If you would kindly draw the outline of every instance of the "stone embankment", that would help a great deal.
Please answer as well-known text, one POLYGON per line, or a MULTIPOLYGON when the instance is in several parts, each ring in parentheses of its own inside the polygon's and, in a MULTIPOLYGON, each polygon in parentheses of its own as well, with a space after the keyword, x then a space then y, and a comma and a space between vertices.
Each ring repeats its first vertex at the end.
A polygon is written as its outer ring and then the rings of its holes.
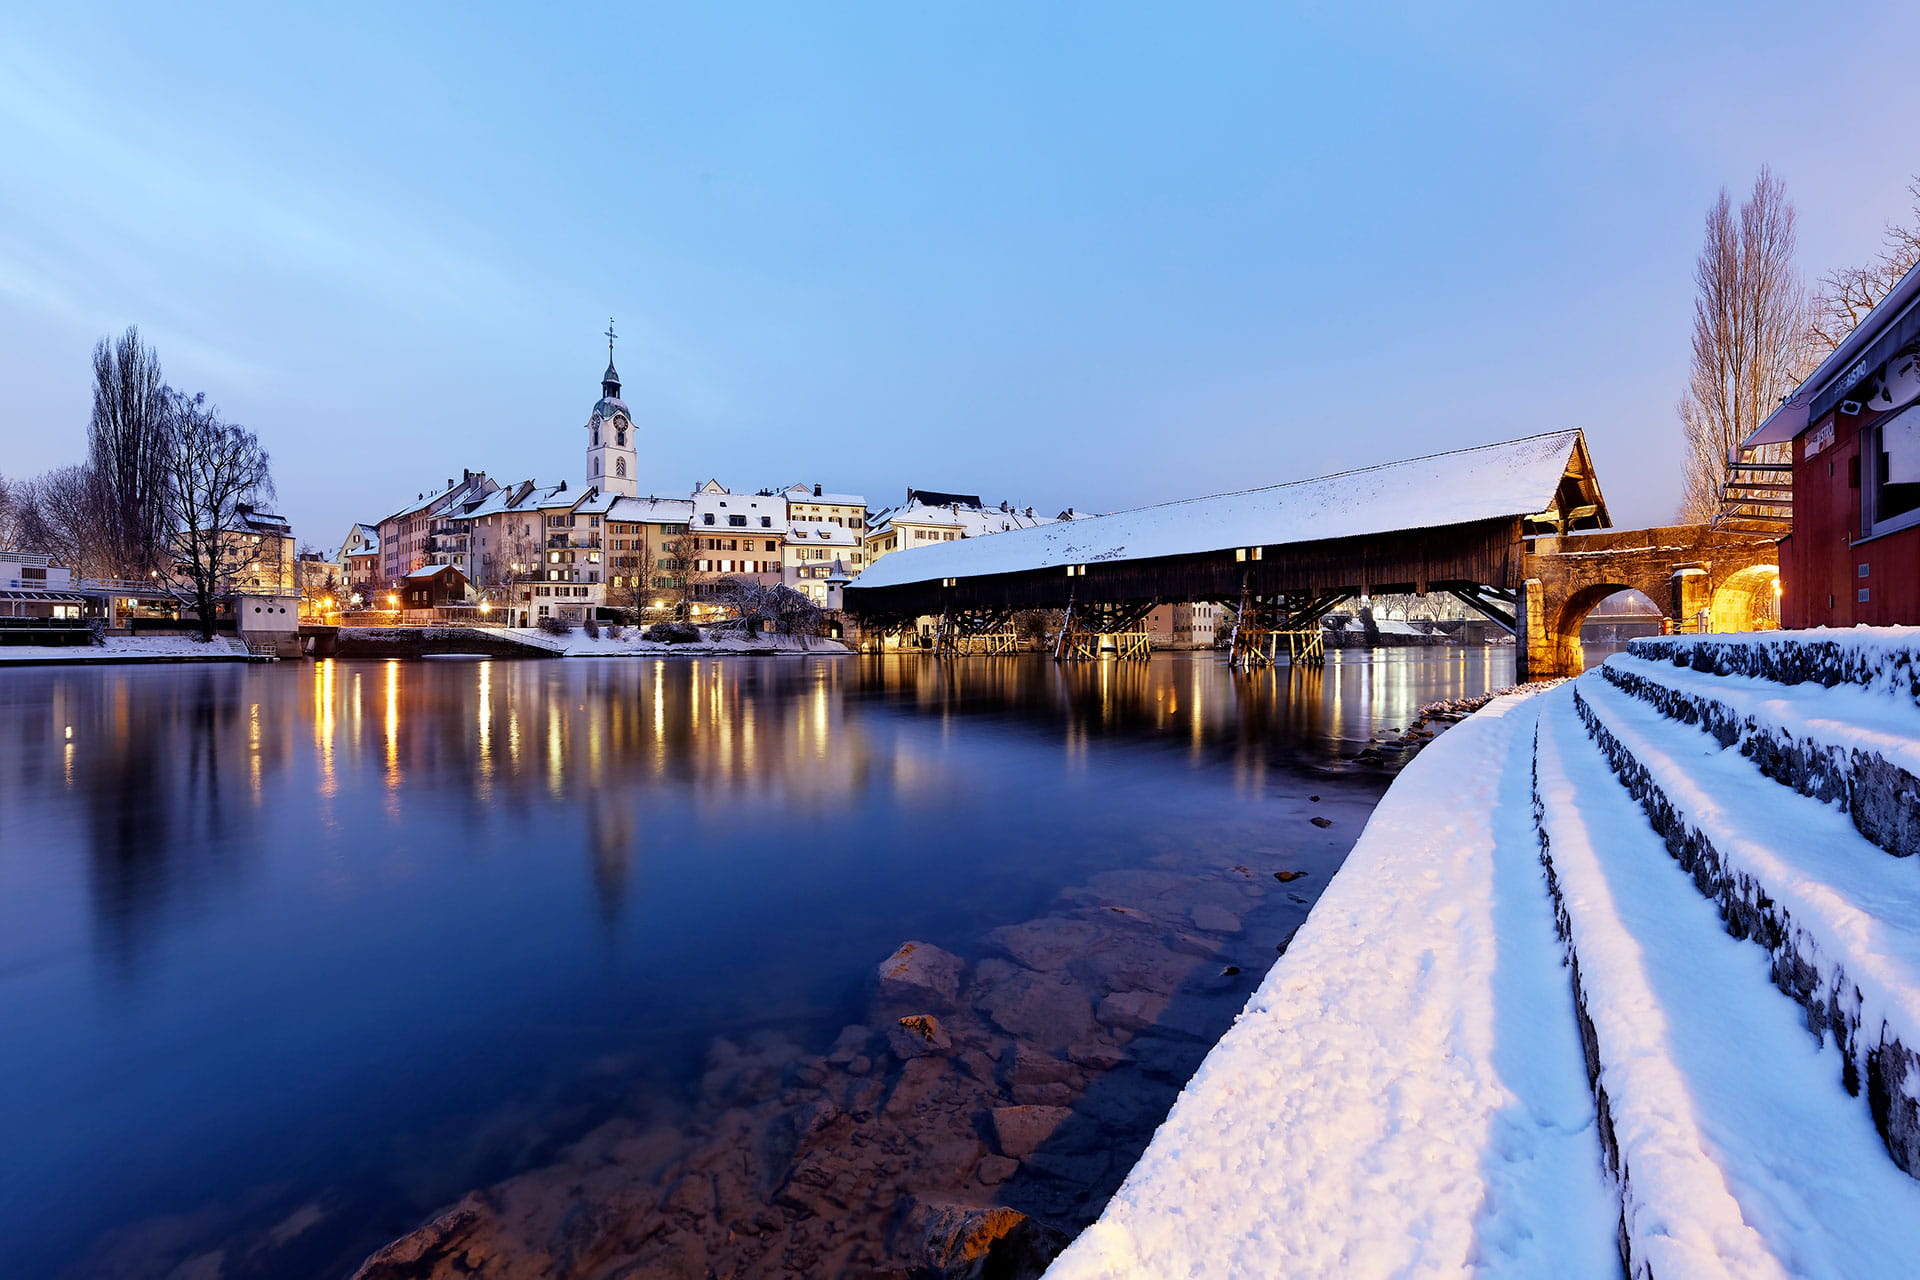
POLYGON ((1920 632, 1857 632, 1648 639, 1566 686, 1498 701, 1413 762, 1396 782, 1313 916, 1188 1088, 1107 1211, 1052 1268, 1054 1280, 1201 1275, 1472 1273, 1721 1277, 1909 1274, 1920 1243, 1920 889, 1913 862, 1920 773, 1920 632))

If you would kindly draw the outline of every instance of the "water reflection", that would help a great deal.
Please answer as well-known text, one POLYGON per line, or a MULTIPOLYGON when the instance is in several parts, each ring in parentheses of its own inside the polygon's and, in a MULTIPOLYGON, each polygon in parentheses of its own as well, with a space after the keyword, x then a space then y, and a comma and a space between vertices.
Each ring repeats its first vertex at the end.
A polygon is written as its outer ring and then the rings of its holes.
POLYGON ((0 671, 0 1025, 1 1236, 14 1274, 57 1275, 94 1241, 160 1239, 217 1248, 234 1214, 332 1206, 312 1232, 312 1275, 344 1274, 353 1256, 428 1210, 529 1160, 587 1114, 575 1096, 587 1079, 684 1087, 714 1033, 771 1024, 832 1038, 875 962, 904 937, 961 938, 1037 913, 1071 879, 1196 841, 1257 841, 1281 792, 1384 785, 1346 759, 1424 702, 1510 682, 1511 652, 1423 650, 1309 669, 1230 674, 1208 656, 1059 666, 1035 658, 356 663, 0 671))

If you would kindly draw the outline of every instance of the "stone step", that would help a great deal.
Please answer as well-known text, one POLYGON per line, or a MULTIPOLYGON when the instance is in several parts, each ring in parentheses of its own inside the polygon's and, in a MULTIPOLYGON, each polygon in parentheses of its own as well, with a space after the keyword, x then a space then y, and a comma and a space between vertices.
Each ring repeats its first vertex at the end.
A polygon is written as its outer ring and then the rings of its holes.
POLYGON ((1813 692, 1750 676, 1709 674, 1640 657, 1616 656, 1599 669, 1605 679, 1667 717, 1703 729, 1723 747, 1738 749, 1762 774, 1810 798, 1842 807, 1864 838, 1885 851, 1904 858, 1920 852, 1920 708, 1852 686, 1813 692))
POLYGON ((1595 673, 1573 686, 1571 702, 1596 747, 1699 891, 1716 905, 1727 932, 1765 948, 1772 982, 1804 1007, 1806 1026, 1818 1036, 1831 1037, 1840 1052, 1838 1067, 1847 1091, 1863 1098, 1895 1165, 1920 1178, 1920 957, 1920 880, 1909 863, 1888 858, 1859 834, 1844 813, 1776 784, 1745 758, 1700 729, 1670 719, 1595 673))
POLYGON ((1790 685, 1812 682, 1829 688, 1850 684, 1920 704, 1920 628, 1875 627, 1843 631, 1788 631, 1639 638, 1629 642, 1628 651, 1634 657, 1688 667, 1707 674, 1748 676, 1790 685))
POLYGON ((1630 1276, 1746 1277, 1900 1274, 1920 1244, 1920 1185, 1887 1162, 1869 1116, 1832 1084, 1838 1055, 1807 1034, 1798 1008, 1768 985, 1765 957, 1725 933, 1712 905, 1695 892, 1610 770, 1564 690, 1550 695, 1539 722, 1533 781, 1536 829, 1573 981, 1578 1017, 1599 1112, 1601 1148, 1618 1181, 1622 1259, 1630 1276))

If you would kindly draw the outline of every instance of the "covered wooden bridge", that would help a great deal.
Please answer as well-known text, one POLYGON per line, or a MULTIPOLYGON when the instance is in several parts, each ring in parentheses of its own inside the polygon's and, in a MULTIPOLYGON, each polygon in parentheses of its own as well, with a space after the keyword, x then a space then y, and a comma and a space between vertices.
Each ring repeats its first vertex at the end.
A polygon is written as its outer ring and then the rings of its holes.
POLYGON ((1054 650, 1058 658, 1145 654, 1144 616, 1158 604, 1213 601, 1240 607, 1232 660, 1246 664, 1317 659, 1321 618, 1343 599, 1359 594, 1448 592, 1523 636, 1525 537, 1607 527, 1609 521, 1583 435, 1572 429, 1284 484, 922 547, 885 556, 845 589, 845 606, 868 632, 912 628, 923 616, 938 619, 936 648, 951 653, 1003 651, 1008 645, 1012 615, 1028 609, 1064 610, 1068 619, 1054 650))

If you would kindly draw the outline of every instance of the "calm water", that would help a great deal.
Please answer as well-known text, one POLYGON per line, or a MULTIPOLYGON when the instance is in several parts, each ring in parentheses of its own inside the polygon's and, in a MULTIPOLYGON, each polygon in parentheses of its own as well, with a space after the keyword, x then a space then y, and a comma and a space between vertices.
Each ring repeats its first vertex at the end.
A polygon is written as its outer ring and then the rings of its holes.
POLYGON ((1307 790, 1377 794, 1386 779, 1344 758, 1428 701, 1511 683, 1510 650, 1339 652, 1328 669, 1233 677, 1208 656, 1059 669, 1041 659, 774 659, 280 664, 0 671, 0 1275, 147 1274, 276 1221, 297 1237, 275 1274, 330 1276, 465 1190, 536 1162, 638 1089, 666 1096, 688 1088, 713 1035, 769 1026, 824 1045, 860 1006, 873 966, 910 936, 963 948, 988 927, 1037 915, 1059 889, 1108 867, 1140 865, 1171 841, 1270 843, 1273 814, 1307 790))

